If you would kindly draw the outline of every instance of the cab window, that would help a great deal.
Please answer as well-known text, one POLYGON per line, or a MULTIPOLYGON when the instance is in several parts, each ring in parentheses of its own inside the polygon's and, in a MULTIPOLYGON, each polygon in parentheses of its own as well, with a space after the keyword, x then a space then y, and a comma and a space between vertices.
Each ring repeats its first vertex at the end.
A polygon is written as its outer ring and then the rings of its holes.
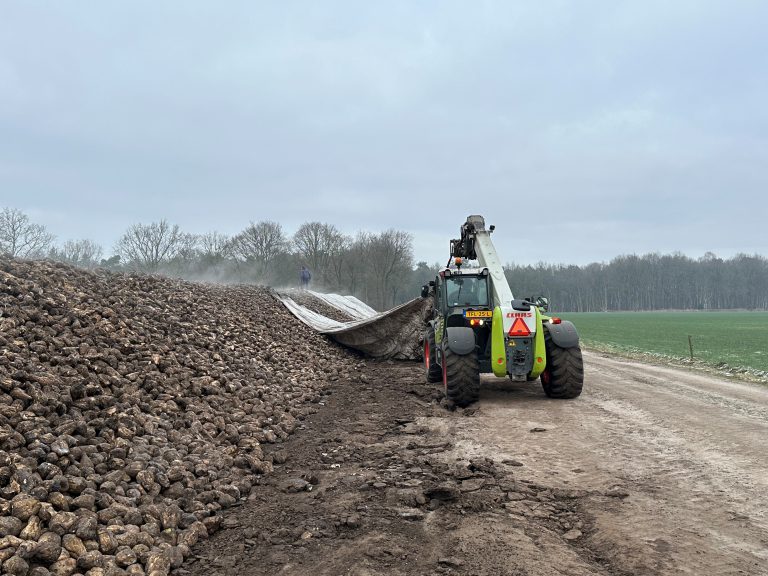
POLYGON ((489 306, 488 283, 486 276, 478 277, 469 277, 453 276, 445 279, 447 302, 447 307, 462 306, 489 306))

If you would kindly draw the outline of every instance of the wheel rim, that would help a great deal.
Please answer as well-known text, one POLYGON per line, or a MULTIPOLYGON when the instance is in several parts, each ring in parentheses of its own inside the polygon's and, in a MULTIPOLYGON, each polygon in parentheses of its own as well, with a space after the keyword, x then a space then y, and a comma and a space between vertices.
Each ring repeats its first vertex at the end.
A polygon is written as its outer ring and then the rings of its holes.
POLYGON ((545 370, 541 373, 540 377, 543 384, 548 385, 550 382, 550 374, 549 370, 545 370))

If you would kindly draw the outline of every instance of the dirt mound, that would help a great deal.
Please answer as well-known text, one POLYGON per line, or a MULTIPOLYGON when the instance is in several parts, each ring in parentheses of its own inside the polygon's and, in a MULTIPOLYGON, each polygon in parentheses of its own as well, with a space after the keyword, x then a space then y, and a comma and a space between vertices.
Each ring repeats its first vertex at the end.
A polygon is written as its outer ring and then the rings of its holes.
POLYGON ((0 259, 0 566, 3 574, 166 574, 189 554, 190 547, 220 526, 219 511, 240 502, 272 467, 272 455, 262 451, 262 445, 281 441, 297 428, 329 381, 351 376, 350 355, 297 321, 264 288, 199 285, 166 279, 80 271, 58 264, 0 259))

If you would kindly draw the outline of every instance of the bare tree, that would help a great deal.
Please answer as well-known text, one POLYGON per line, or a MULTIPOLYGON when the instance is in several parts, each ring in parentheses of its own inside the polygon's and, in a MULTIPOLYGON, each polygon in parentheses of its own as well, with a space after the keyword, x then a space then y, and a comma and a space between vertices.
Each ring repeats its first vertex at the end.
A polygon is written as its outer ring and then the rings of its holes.
POLYGON ((178 225, 171 225, 165 220, 146 225, 142 224, 133 224, 119 240, 115 247, 115 252, 121 257, 121 261, 143 271, 150 272, 156 272, 164 264, 177 257, 186 255, 194 247, 195 239, 193 235, 182 232, 178 225))
POLYGON ((249 226, 233 238, 233 253, 247 263, 253 266, 259 277, 265 274, 272 263, 287 247, 287 241, 280 224, 272 221, 261 221, 257 223, 251 222, 249 226))
POLYGON ((211 262, 217 261, 221 261, 232 256, 233 252, 233 246, 232 239, 228 236, 217 231, 213 231, 199 236, 197 244, 199 253, 203 260, 211 262))
POLYGON ((377 302, 382 309, 389 307, 398 299, 398 295, 405 289, 405 280, 411 274, 413 267, 413 237, 407 232, 390 229, 373 237, 368 249, 369 257, 368 261, 372 267, 371 272, 377 302))
POLYGON ((301 225, 293 237, 293 244, 298 254, 310 268, 317 278, 327 279, 331 277, 330 263, 333 258, 339 256, 345 242, 344 235, 333 225, 317 222, 308 222, 301 225))
POLYGON ((76 266, 87 268, 92 268, 97 266, 102 256, 103 250, 100 245, 88 239, 80 240, 68 240, 59 248, 53 247, 50 252, 50 257, 55 260, 61 261, 76 266))
POLYGON ((350 293, 358 295, 365 301, 369 302, 368 291, 368 287, 365 279, 369 267, 368 256, 369 246, 372 241, 373 235, 367 232, 359 231, 355 237, 354 241, 350 242, 345 251, 338 270, 339 284, 346 284, 346 288, 350 293))
POLYGON ((231 264, 237 264, 233 262, 233 242, 229 236, 215 231, 196 236, 196 247, 192 264, 187 269, 185 276, 191 277, 197 280, 216 281, 225 280, 229 274, 234 273, 231 264))
POLYGON ((14 257, 25 258, 34 258, 43 256, 47 251, 54 240, 55 236, 49 233, 44 226, 30 222, 29 217, 18 209, 4 208, 0 214, 0 252, 14 257))
POLYGON ((351 238, 343 234, 335 239, 330 249, 328 279, 335 289, 339 289, 343 287, 345 283, 344 275, 347 268, 348 268, 350 247, 352 246, 353 242, 351 238))
POLYGON ((412 236, 408 233, 391 229, 379 234, 360 232, 345 252, 344 276, 349 290, 378 310, 385 310, 411 290, 413 271, 413 255, 412 236))

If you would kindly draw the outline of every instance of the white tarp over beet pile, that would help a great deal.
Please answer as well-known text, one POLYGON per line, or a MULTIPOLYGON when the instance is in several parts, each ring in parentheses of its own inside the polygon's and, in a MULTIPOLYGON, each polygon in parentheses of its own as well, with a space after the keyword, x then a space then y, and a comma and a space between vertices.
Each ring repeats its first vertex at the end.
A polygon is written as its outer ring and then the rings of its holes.
POLYGON ((354 319, 345 323, 329 318, 298 303, 287 293, 275 292, 276 296, 288 309, 291 313, 308 326, 344 345, 376 358, 389 358, 415 360, 421 358, 421 341, 424 314, 430 304, 429 300, 419 298, 398 306, 388 311, 379 313, 355 297, 308 292, 324 303, 354 319))
POLYGON ((331 306, 347 314, 355 319, 367 319, 377 315, 377 311, 366 304, 354 296, 344 296, 336 294, 325 294, 313 291, 308 291, 311 295, 325 302, 331 306))

